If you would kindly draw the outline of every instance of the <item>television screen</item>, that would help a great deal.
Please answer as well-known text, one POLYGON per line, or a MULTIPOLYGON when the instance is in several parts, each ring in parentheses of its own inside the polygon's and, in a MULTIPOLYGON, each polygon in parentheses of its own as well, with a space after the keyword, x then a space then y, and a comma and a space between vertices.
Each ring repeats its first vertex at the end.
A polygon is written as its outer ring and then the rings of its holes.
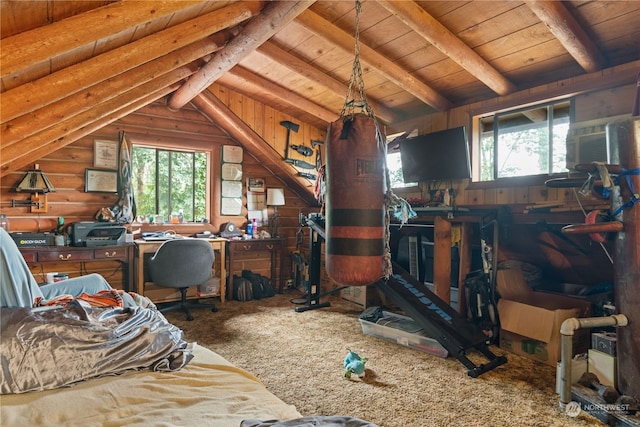
POLYGON ((406 139, 400 142, 400 149, 404 183, 414 182, 471 178, 471 172, 469 151, 465 127, 464 126, 406 139))

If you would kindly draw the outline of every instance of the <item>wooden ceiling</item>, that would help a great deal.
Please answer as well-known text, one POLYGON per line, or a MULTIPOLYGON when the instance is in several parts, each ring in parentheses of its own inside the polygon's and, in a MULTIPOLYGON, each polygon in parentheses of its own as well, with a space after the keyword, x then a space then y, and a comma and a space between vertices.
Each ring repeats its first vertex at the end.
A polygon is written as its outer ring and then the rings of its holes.
MULTIPOLYGON (((305 122, 323 128, 338 117, 344 105, 354 61, 356 1, 188 1, 2 0, 0 14, 1 47, 0 72, 1 173, 0 177, 129 113, 167 95, 170 107, 180 109, 215 81, 305 122)), ((640 1, 386 1, 362 0, 359 18, 359 49, 367 100, 378 118, 389 125, 412 118, 562 80, 587 75, 640 60, 640 1)))

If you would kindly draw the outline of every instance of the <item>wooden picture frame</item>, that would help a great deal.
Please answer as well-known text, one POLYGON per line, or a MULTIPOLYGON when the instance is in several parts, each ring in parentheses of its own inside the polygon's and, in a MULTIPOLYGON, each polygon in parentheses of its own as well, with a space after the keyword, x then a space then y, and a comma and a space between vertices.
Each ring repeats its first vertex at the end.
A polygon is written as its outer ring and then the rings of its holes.
POLYGON ((117 171, 113 170, 108 170, 85 168, 85 192, 117 193, 118 175, 117 171))
POLYGON ((222 161, 226 163, 242 163, 243 159, 243 148, 239 146, 223 145, 222 148, 222 161))
POLYGON ((93 164, 94 168, 113 169, 117 169, 118 165, 118 145, 117 141, 98 140, 94 140, 94 157, 93 164))
POLYGON ((266 190, 266 182, 265 178, 253 178, 249 177, 251 178, 247 178, 247 186, 248 191, 253 192, 257 192, 264 193, 266 190))

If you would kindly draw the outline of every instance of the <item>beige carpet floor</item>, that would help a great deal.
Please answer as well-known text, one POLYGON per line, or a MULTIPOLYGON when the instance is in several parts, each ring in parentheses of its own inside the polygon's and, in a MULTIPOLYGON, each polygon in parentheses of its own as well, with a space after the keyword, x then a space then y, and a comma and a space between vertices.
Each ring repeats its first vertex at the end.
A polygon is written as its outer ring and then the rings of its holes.
MULTIPOLYGON (((555 392, 555 368, 492 347, 494 353, 507 355, 508 363, 474 379, 468 376, 466 368, 453 357, 441 358, 374 337, 363 334, 358 318, 362 311, 361 307, 334 297, 322 299, 331 302, 331 307, 299 313, 295 311, 291 299, 300 296, 295 290, 263 300, 245 302, 229 301, 218 305, 220 311, 194 310, 195 321, 187 322, 179 311, 167 313, 167 318, 184 330, 187 338, 215 351, 236 365, 253 373, 276 395, 286 402, 295 405, 302 415, 347 415, 360 418, 384 427, 461 426, 600 426, 600 422, 584 412, 572 419, 558 408, 559 397, 555 392), (365 378, 344 379, 343 360, 349 348, 369 359, 365 378)), ((468 356, 478 364, 487 360, 473 351, 468 356)))

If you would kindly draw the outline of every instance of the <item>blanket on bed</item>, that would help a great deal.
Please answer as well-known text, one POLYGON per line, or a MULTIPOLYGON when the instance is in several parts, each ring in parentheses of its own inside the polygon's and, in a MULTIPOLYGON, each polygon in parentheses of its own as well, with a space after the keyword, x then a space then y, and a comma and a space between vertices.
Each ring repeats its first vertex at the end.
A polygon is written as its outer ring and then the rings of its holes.
POLYGON ((44 310, 36 308, 4 308, 0 310, 0 393, 5 394, 44 390, 65 386, 97 376, 119 373, 131 369, 148 369, 170 371, 180 369, 192 359, 191 346, 184 340, 182 331, 171 323, 154 307, 135 307, 131 308, 111 307, 87 307, 76 300, 65 306, 53 307, 44 310))

